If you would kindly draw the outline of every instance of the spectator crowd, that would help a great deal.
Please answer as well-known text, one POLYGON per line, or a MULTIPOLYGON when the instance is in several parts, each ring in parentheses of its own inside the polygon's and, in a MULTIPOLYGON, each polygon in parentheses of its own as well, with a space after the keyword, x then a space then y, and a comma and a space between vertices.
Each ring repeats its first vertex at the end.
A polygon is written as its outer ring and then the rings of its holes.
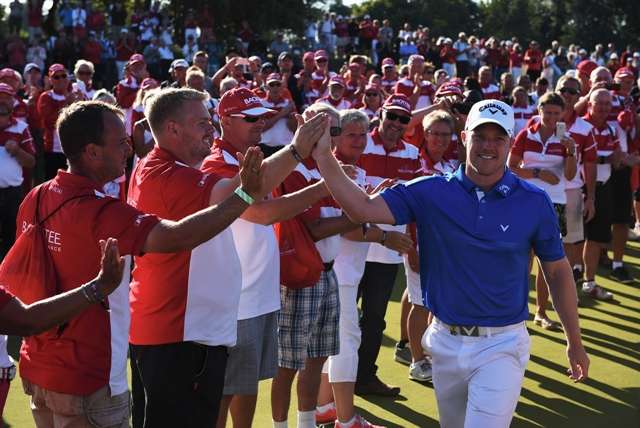
MULTIPOLYGON (((397 274, 403 272, 407 283, 395 360, 408 366, 408 376, 419 383, 432 381, 431 359, 420 342, 432 319, 421 284, 416 227, 354 223, 333 199, 311 154, 328 125, 333 150, 346 174, 369 194, 424 176, 454 174, 466 160, 462 132, 473 104, 486 99, 503 101, 513 108, 516 129, 507 165, 518 177, 543 189, 552 201, 581 299, 612 300, 616 290, 606 290, 594 281, 598 267, 605 265, 614 281, 634 282, 622 259, 627 239, 640 239, 639 110, 640 47, 562 45, 556 41, 545 47, 533 41, 433 34, 426 26, 393 28, 388 20, 325 15, 317 22, 308 22, 299 42, 278 31, 267 44, 243 20, 239 32, 219 41, 208 11, 188 11, 178 33, 171 12, 158 2, 129 14, 118 1, 102 9, 89 2, 59 2, 53 34, 44 34, 41 1, 10 2, 5 42, 0 45, 0 256, 13 261, 28 225, 43 218, 48 251, 57 276, 56 295, 89 283, 85 296, 92 305, 57 328, 25 337, 21 350, 20 372, 37 426, 129 426, 131 393, 133 427, 225 425, 230 414, 235 428, 252 426, 260 380, 273 378, 271 397, 273 427, 286 428, 293 382, 297 374, 297 427, 336 422, 335 427, 375 427, 355 412, 354 395, 398 396, 400 389, 378 378, 376 363, 386 325, 386 311, 397 274), (126 255, 122 283, 113 292, 94 284, 107 238, 118 238, 119 253, 126 255), (132 377, 131 386, 126 379, 128 355, 132 377)), ((542 273, 537 275, 534 323, 547 330, 563 329, 548 313, 549 288, 542 273)), ((2 407, 15 372, 4 338, 0 351, 2 407)), ((19 298, 22 291, 7 286, 19 298)))

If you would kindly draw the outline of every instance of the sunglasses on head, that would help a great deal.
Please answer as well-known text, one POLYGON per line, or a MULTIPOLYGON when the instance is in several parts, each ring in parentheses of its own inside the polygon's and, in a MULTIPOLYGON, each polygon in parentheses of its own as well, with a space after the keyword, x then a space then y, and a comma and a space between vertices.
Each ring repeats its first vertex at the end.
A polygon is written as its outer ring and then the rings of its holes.
POLYGON ((330 136, 332 137, 336 137, 341 135, 341 127, 336 126, 332 126, 331 128, 330 126, 330 136))
POLYGON ((560 93, 565 94, 563 93, 568 93, 572 95, 576 95, 579 93, 577 89, 568 87, 564 87, 559 90, 560 93))
POLYGON ((401 124, 405 125, 409 123, 411 119, 409 116, 399 115, 395 113, 385 110, 385 114, 387 119, 391 121, 394 121, 399 120, 401 124))
POLYGON ((63 74, 65 75, 56 75, 52 76, 52 79, 57 80, 67 79, 67 74, 63 74))

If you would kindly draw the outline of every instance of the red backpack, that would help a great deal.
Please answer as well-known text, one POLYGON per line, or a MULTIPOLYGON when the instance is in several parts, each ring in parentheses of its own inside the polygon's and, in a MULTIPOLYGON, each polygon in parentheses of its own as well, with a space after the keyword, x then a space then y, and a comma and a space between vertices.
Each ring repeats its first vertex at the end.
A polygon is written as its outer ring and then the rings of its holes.
POLYGON ((0 266, 0 283, 23 302, 29 304, 59 294, 57 274, 47 243, 49 231, 44 227, 44 223, 55 214, 68 202, 72 200, 93 195, 79 195, 69 198, 41 220, 39 214, 40 198, 44 186, 40 186, 36 191, 36 202, 33 219, 33 223, 28 225, 9 251, 0 266))

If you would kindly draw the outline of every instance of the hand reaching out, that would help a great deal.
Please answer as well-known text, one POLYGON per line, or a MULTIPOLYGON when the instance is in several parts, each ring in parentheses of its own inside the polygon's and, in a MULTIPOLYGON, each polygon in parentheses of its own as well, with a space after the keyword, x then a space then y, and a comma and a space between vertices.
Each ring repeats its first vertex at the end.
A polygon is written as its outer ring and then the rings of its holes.
POLYGON ((263 198, 270 189, 264 189, 265 185, 265 164, 263 164, 263 154, 259 147, 250 147, 243 156, 241 153, 237 153, 240 169, 239 176, 240 174, 241 188, 255 200, 259 200, 263 198))

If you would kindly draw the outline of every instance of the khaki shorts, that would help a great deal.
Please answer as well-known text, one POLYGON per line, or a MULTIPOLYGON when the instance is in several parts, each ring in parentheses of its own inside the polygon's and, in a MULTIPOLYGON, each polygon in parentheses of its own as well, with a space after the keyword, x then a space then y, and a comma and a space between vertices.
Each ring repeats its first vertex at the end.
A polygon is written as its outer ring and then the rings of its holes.
POLYGON ((130 413, 130 395, 128 391, 115 396, 110 396, 110 389, 108 385, 87 396, 78 396, 50 391, 33 384, 26 379, 22 379, 24 390, 26 394, 31 396, 31 409, 37 428, 128 428, 130 413))
POLYGON ((584 240, 583 206, 583 194, 581 188, 576 188, 574 189, 566 189, 566 205, 565 212, 567 232, 562 241, 567 244, 575 244, 584 240))

